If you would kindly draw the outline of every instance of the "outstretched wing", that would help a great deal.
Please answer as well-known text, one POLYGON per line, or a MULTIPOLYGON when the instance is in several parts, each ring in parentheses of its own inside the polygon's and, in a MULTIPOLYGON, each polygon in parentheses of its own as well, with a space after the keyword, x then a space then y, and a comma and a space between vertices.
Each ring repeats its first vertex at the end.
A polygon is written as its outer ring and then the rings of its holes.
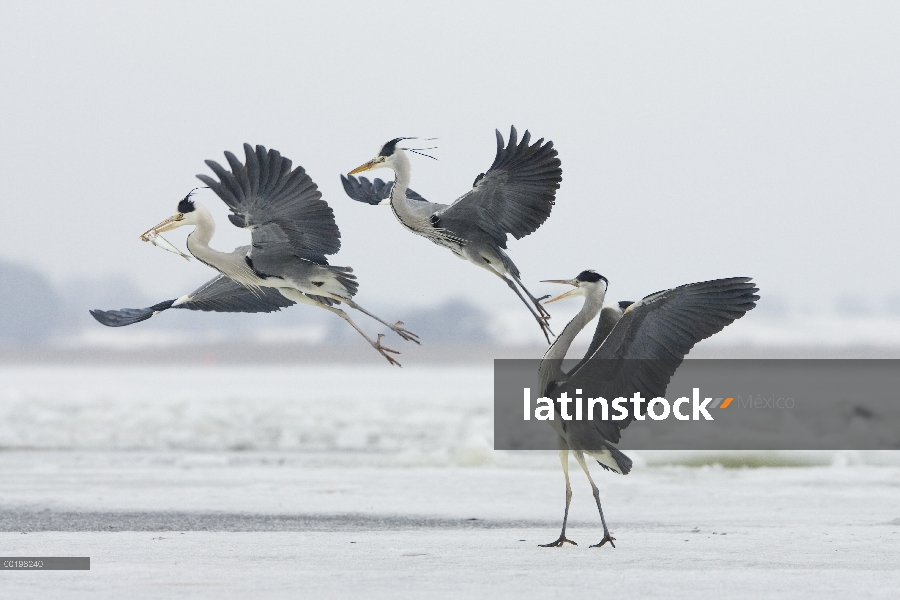
POLYGON ((600 314, 595 332, 585 355, 579 363, 572 369, 572 373, 576 372, 583 364, 590 359, 608 336, 622 317, 624 309, 620 306, 604 306, 600 312, 600 314))
POLYGON ((150 307, 141 309, 125 309, 105 311, 91 309, 90 314, 101 324, 111 327, 119 327, 129 325, 146 320, 158 313, 171 308, 219 312, 240 312, 247 313, 274 312, 296 303, 286 298, 274 288, 267 287, 253 290, 223 275, 219 275, 182 299, 165 301, 150 307))
POLYGON ((436 214, 441 227, 462 237, 466 237, 466 232, 475 227, 490 235, 498 245, 505 248, 507 233, 519 239, 535 231, 549 217, 562 177, 561 163, 551 141, 544 143, 543 138, 530 146, 530 134, 527 130, 518 143, 516 128, 511 127, 509 143, 505 148, 502 135, 497 131, 497 151, 495 159, 489 170, 477 177, 471 190, 442 211, 436 214))
POLYGON ((175 300, 168 300, 149 307, 140 309, 127 308, 105 311, 97 309, 93 309, 88 312, 100 323, 109 327, 119 327, 134 324, 148 319, 158 313, 170 308, 175 300))
POLYGON ((223 312, 262 313, 277 312, 296 303, 282 295, 276 288, 266 287, 251 289, 221 274, 186 296, 182 301, 176 301, 171 308, 205 311, 223 312))
MULTIPOLYGON (((628 309, 596 351, 572 371, 565 383, 558 387, 559 392, 580 389, 582 395, 606 398, 609 402, 618 397, 631 398, 637 391, 646 399, 664 396, 668 383, 685 356, 696 343, 715 334, 756 306, 758 289, 748 277, 735 277, 685 285, 648 296, 628 309)), ((603 441, 618 442, 621 430, 629 425, 634 416, 630 415, 622 421, 573 421, 566 424, 570 434, 586 449, 603 441)))
MULTIPOLYGON (((351 198, 357 201, 373 205, 385 203, 389 202, 390 194, 395 182, 385 182, 379 178, 374 179, 371 183, 366 177, 345 176, 341 174, 341 180, 346 193, 351 198)), ((423 197, 411 189, 407 189, 406 195, 409 200, 418 201, 426 201, 423 197)))
POLYGON ((255 149, 248 144, 244 144, 246 158, 244 165, 230 152, 224 152, 232 172, 211 160, 205 161, 220 181, 203 174, 196 176, 212 189, 231 209, 230 221, 236 226, 251 229, 252 245, 249 255, 256 271, 276 275, 285 260, 296 257, 327 265, 327 256, 336 253, 340 248, 340 233, 334 219, 333 211, 321 197, 321 193, 302 167, 291 168, 292 163, 278 152, 258 145, 255 149))

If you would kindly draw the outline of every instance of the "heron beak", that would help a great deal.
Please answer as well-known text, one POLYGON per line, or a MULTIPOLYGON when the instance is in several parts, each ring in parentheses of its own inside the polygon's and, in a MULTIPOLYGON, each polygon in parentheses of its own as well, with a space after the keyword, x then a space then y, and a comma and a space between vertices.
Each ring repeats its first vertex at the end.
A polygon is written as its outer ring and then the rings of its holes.
POLYGON ((160 233, 179 227, 183 217, 180 219, 174 216, 165 220, 142 234, 140 239, 143 241, 149 241, 149 235, 151 232, 160 233))
POLYGON ((545 305, 556 301, 575 296, 580 295, 580 289, 576 280, 572 279, 573 280, 543 280, 542 283, 552 283, 570 285, 575 286, 574 288, 556 297, 544 302, 545 305))
POLYGON ((373 159, 354 169, 347 174, 352 175, 372 169, 377 167, 378 163, 373 159))

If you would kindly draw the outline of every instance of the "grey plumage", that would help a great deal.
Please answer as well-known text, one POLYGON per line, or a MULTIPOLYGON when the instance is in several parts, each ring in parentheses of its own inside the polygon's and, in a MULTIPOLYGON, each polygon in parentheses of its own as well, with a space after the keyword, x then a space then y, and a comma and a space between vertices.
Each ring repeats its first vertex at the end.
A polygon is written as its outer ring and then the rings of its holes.
POLYGON ((241 163, 233 153, 225 151, 225 156, 231 168, 229 172, 213 160, 204 161, 218 177, 218 181, 202 173, 196 176, 223 200, 232 212, 229 219, 234 225, 251 231, 251 244, 246 254, 247 263, 260 278, 278 277, 296 282, 334 279, 345 291, 334 290, 339 296, 352 297, 359 289, 350 268, 329 266, 327 256, 340 250, 340 234, 331 207, 323 200, 316 185, 300 165, 292 170, 292 161, 275 150, 267 150, 261 146, 254 148, 245 143, 245 164, 241 163))
MULTIPOLYGON (((357 201, 372 205, 377 205, 389 200, 391 192, 393 188, 394 182, 384 182, 381 178, 376 178, 370 182, 367 178, 341 175, 341 181, 345 191, 349 197, 357 201)), ((407 189, 406 193, 409 200, 424 202, 427 200, 411 189, 407 189)))
POLYGON ((93 309, 88 312, 100 323, 109 327, 118 327, 130 325, 147 320, 156 314, 170 308, 175 300, 168 300, 146 308, 139 309, 131 308, 125 308, 117 310, 111 310, 105 311, 97 309, 93 309))
POLYGON ((229 278, 219 275, 188 295, 179 304, 174 304, 177 300, 168 300, 144 309, 92 310, 90 312, 98 322, 111 327, 120 327, 143 321, 169 308, 217 312, 270 313, 295 304, 273 288, 262 288, 257 291, 253 291, 229 278))
POLYGON ((504 146, 503 136, 496 130, 497 148, 495 159, 488 171, 477 177, 471 190, 436 214, 444 228, 461 238, 474 240, 486 234, 498 247, 506 249, 507 233, 519 239, 535 231, 549 217, 562 177, 561 163, 551 141, 544 143, 543 137, 530 146, 530 132, 526 131, 518 143, 516 130, 512 126, 508 145, 504 146))
POLYGON ((597 326, 588 349, 583 360, 573 368, 572 372, 577 371, 587 359, 588 360, 606 339, 615 326, 622 317, 624 313, 624 309, 621 305, 613 306, 604 306, 601 310, 597 326))
MULTIPOLYGON (((686 355, 696 343, 715 334, 756 306, 758 289, 747 276, 689 284, 652 294, 633 304, 625 303, 624 313, 620 307, 601 307, 606 293, 605 281, 588 284, 575 280, 555 282, 572 284, 586 297, 584 306, 546 353, 539 368, 542 396, 556 398, 565 393, 572 397, 631 398, 637 391, 646 399, 664 396, 668 383, 686 355), (568 373, 562 371, 561 364, 574 338, 599 311, 601 315, 593 340, 584 358, 568 373)), ((590 481, 604 528, 604 538, 598 545, 613 541, 605 522, 597 488, 592 479, 583 458, 585 453, 593 457, 605 469, 626 475, 630 470, 633 462, 613 445, 620 441, 621 433, 633 420, 633 406, 629 404, 627 417, 622 420, 555 420, 550 422, 559 435, 560 458, 565 475, 567 492, 566 511, 560 538, 547 546, 556 546, 572 542, 564 537, 571 493, 568 476, 568 451, 572 451, 590 481)))
POLYGON ((254 149, 245 143, 245 165, 231 152, 224 152, 232 172, 212 160, 204 161, 220 180, 218 181, 202 173, 196 176, 225 202, 233 213, 229 218, 236 226, 250 229, 252 241, 248 256, 258 268, 265 272, 266 266, 274 262, 278 264, 286 257, 298 257, 320 264, 327 264, 326 256, 337 253, 340 248, 340 235, 331 207, 323 200, 316 185, 301 166, 291 169, 293 163, 277 151, 258 146, 254 149))
MULTIPOLYGON (((553 394, 579 389, 591 397, 601 396, 605 398, 630 397, 636 392, 649 399, 664 396, 669 381, 690 350, 698 342, 715 334, 756 306, 758 288, 746 276, 684 285, 648 296, 635 304, 620 318, 606 338, 594 352, 585 356, 587 360, 565 375, 565 380, 557 381, 553 394)), ((576 449, 601 449, 619 441, 621 431, 634 420, 631 413, 623 421, 583 421, 567 424, 572 441, 577 441, 576 449)))
POLYGON ((244 144, 245 160, 243 164, 232 152, 224 152, 230 171, 210 159, 206 163, 219 179, 202 174, 197 176, 231 209, 230 221, 235 225, 249 230, 252 243, 229 252, 217 251, 208 245, 215 232, 215 222, 210 212, 188 194, 178 205, 178 212, 144 234, 144 240, 157 239, 159 233, 183 226, 194 226, 187 239, 188 250, 197 259, 220 272, 220 276, 186 297, 144 309, 123 309, 119 311, 91 311, 97 321, 110 326, 122 326, 137 323, 171 307, 226 312, 270 312, 297 303, 311 304, 330 311, 346 321, 392 364, 400 364, 389 355, 398 353, 381 345, 382 334, 374 341, 337 305, 343 303, 382 323, 406 340, 418 342, 416 335, 403 328, 401 322, 390 323, 365 310, 353 300, 358 284, 351 268, 329 265, 326 257, 340 250, 340 235, 332 210, 322 198, 317 186, 300 166, 292 168, 292 162, 275 150, 244 144))
POLYGON ((535 231, 549 217, 562 177, 561 164, 552 143, 541 139, 533 144, 527 130, 520 141, 515 127, 511 127, 509 141, 506 145, 501 134, 496 132, 497 146, 495 158, 490 168, 476 178, 471 189, 450 205, 427 201, 409 190, 410 166, 404 150, 396 144, 401 138, 390 141, 381 148, 375 158, 342 177, 345 190, 351 198, 370 204, 380 204, 385 197, 389 197, 392 210, 402 225, 410 231, 452 251, 456 255, 498 276, 516 293, 532 314, 549 342, 548 313, 522 283, 520 271, 505 251, 508 235, 521 238, 535 231), (395 171, 395 181, 392 187, 378 179, 373 183, 352 177, 355 173, 378 168, 389 168, 395 171))

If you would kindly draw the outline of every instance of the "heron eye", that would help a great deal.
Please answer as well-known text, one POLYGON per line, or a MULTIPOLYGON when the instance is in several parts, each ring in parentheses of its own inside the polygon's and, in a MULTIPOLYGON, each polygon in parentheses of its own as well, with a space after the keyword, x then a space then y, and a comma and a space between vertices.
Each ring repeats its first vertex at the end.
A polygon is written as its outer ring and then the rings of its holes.
POLYGON ((184 218, 184 214, 182 213, 177 213, 174 218, 177 221, 183 220, 184 218))

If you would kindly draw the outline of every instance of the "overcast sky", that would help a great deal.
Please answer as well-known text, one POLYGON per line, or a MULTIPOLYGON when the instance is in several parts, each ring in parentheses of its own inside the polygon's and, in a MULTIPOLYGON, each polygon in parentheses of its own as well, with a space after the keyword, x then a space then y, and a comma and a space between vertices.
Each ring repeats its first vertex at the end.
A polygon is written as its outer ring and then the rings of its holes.
MULTIPOLYGON (((139 234, 173 213, 177 202, 207 169, 202 162, 247 143, 271 146, 306 168, 335 211, 344 246, 331 263, 353 266, 361 282, 360 302, 430 304, 453 295, 511 308, 519 302, 499 281, 399 226, 388 208, 356 204, 344 195, 338 176, 372 157, 380 144, 396 136, 438 137, 438 162, 414 156, 411 187, 433 201, 450 202, 464 192, 494 158, 494 128, 507 134, 511 124, 553 141, 562 160, 563 180, 552 215, 537 232, 509 246, 533 293, 556 292, 537 280, 572 276, 593 267, 611 279, 610 298, 636 298, 665 287, 717 277, 751 274, 764 295, 795 304, 831 302, 840 295, 871 296, 875 305, 900 292, 900 35, 900 3, 707 3, 391 2, 218 2, 2 3, 0 18, 2 228, 0 257, 35 265, 56 280, 126 274, 162 299, 176 297, 209 278, 209 269, 138 241, 139 234)), ((212 246, 229 250, 246 239, 226 221, 224 205, 207 190, 198 195, 220 221, 212 246)), ((183 248, 183 234, 168 238, 183 248)))

